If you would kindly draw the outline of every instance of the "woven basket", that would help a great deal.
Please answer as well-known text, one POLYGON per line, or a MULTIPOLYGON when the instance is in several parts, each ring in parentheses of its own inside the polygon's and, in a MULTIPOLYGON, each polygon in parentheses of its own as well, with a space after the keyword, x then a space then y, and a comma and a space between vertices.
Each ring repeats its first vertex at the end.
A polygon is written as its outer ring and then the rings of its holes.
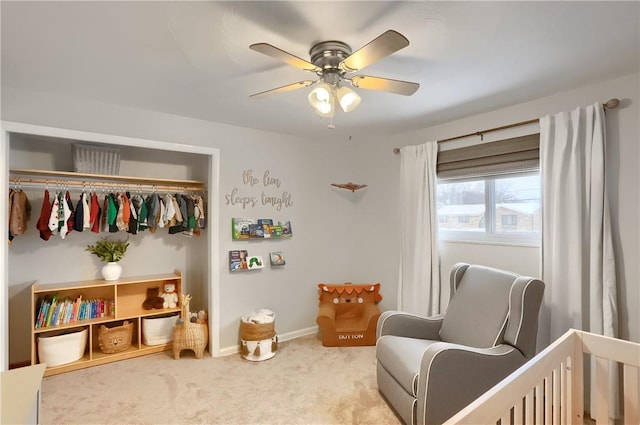
POLYGON ((179 359, 181 351, 186 349, 194 351, 196 359, 201 359, 203 356, 204 350, 208 342, 208 327, 206 323, 195 323, 185 322, 174 327, 173 339, 173 343, 172 347, 174 359, 179 359))
POLYGON ((99 349, 104 353, 110 354, 122 352, 128 350, 131 346, 133 330, 133 324, 125 320, 122 325, 117 327, 109 328, 103 325, 100 326, 98 332, 99 349))
POLYGON ((275 330, 275 319, 273 322, 260 324, 248 323, 241 321, 240 326, 240 331, 241 339, 247 341, 259 341, 272 338, 276 335, 275 330))
POLYGON ((186 322, 182 324, 176 325, 174 332, 174 336, 177 335, 180 340, 179 343, 185 346, 190 347, 201 345, 206 345, 208 341, 208 329, 207 324, 202 324, 186 322))

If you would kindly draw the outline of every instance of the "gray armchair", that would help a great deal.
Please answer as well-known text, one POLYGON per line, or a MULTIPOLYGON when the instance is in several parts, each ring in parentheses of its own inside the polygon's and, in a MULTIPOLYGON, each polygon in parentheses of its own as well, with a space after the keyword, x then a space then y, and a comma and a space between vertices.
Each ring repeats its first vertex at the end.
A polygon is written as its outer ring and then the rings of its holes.
POLYGON ((407 425, 441 424, 535 355, 539 311, 545 284, 537 279, 483 266, 458 263, 450 270, 451 298, 445 314, 432 317, 422 317, 396 311, 386 311, 380 316, 377 327, 377 380, 379 391, 407 425))

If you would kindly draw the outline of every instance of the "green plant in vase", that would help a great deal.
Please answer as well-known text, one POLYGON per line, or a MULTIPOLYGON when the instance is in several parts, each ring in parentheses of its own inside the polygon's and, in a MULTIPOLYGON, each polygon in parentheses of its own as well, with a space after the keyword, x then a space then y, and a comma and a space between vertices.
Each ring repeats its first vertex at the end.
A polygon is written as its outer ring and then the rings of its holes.
POLYGON ((105 280, 116 280, 120 277, 122 269, 118 263, 124 256, 130 244, 127 239, 123 240, 113 240, 103 237, 93 245, 87 245, 86 250, 97 256, 102 261, 107 263, 102 269, 102 274, 105 280))

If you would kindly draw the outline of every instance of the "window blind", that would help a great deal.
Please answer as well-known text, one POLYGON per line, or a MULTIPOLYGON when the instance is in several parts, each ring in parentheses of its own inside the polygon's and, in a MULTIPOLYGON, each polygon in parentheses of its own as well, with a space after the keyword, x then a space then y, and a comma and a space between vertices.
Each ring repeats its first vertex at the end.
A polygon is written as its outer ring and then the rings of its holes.
POLYGON ((437 160, 437 177, 441 180, 447 180, 482 177, 526 172, 539 170, 539 144, 540 134, 534 134, 507 139, 471 146, 439 152, 437 160))

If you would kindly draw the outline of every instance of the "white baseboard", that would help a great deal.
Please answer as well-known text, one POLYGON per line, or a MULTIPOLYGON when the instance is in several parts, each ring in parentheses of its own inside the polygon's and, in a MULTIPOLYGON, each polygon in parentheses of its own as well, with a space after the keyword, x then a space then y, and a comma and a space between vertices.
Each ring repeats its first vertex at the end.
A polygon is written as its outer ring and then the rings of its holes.
MULTIPOLYGON (((305 336, 317 334, 319 331, 319 327, 317 326, 307 328, 298 330, 282 334, 277 334, 278 340, 279 342, 283 342, 291 340, 297 338, 305 336)), ((220 348, 220 356, 225 356, 232 355, 236 354, 240 352, 240 345, 229 346, 231 347, 220 348)))

